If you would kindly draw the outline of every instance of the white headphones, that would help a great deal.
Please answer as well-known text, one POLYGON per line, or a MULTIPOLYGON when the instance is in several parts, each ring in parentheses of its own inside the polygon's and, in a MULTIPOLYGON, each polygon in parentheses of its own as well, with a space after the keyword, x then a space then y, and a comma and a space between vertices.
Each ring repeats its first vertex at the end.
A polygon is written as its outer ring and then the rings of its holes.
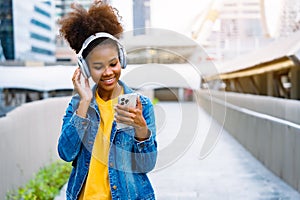
POLYGON ((92 35, 85 40, 83 44, 81 49, 77 55, 77 61, 82 73, 85 78, 89 78, 90 77, 90 73, 89 68, 85 60, 82 55, 83 52, 88 46, 91 42, 98 38, 109 38, 115 41, 116 41, 118 48, 118 55, 120 62, 121 66, 123 69, 126 68, 127 63, 126 58, 126 52, 123 46, 119 41, 117 38, 110 34, 105 32, 99 32, 93 35, 92 35))

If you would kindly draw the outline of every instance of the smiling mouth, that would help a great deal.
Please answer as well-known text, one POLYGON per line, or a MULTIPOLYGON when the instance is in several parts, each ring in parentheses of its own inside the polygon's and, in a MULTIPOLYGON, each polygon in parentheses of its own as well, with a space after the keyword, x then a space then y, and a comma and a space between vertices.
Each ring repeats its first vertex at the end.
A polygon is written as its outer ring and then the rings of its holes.
POLYGON ((102 82, 104 82, 106 84, 110 84, 114 82, 115 80, 115 78, 111 78, 111 79, 102 80, 102 82))

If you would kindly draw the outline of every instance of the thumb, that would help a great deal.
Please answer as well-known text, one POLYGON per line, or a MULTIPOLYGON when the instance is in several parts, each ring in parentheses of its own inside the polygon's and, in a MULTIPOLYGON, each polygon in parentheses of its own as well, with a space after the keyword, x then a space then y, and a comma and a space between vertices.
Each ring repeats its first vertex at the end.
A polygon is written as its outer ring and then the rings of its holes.
POLYGON ((140 100, 140 96, 138 96, 137 101, 137 108, 140 110, 142 110, 142 104, 140 100))

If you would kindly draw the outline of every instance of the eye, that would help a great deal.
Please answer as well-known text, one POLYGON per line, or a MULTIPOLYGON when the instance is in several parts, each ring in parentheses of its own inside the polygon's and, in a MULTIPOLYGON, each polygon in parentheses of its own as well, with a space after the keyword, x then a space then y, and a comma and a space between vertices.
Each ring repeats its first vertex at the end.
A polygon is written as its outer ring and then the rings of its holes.
POLYGON ((113 62, 115 63, 112 63, 109 65, 113 67, 116 66, 118 62, 113 62))
POLYGON ((104 67, 100 66, 95 66, 94 68, 97 70, 100 70, 104 67))

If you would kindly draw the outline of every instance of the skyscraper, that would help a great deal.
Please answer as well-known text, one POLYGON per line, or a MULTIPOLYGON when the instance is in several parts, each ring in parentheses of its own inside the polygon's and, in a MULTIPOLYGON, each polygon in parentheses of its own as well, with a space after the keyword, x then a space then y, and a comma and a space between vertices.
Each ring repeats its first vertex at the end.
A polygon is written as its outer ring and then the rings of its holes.
MULTIPOLYGON (((70 62, 76 63, 76 56, 73 50, 71 50, 69 46, 63 38, 59 36, 59 25, 56 23, 56 59, 57 61, 70 62)), ((70 0, 54 0, 55 6, 55 13, 56 17, 55 18, 55 22, 57 22, 59 19, 71 11, 72 11, 71 6, 71 4, 75 2, 78 3, 88 10, 91 4, 94 0, 76 0, 78 1, 70 0)), ((108 2, 108 0, 107 0, 101 2, 108 2)))
POLYGON ((268 32, 270 36, 271 37, 277 39, 277 38, 289 36, 292 33, 300 30, 300 1, 298 0, 260 0, 263 2, 265 9, 265 15, 266 23, 268 26, 268 32))
POLYGON ((2 62, 6 60, 6 59, 4 55, 2 46, 1 41, 0 39, 0 62, 2 62))
POLYGON ((55 36, 54 11, 54 7, 51 1, 41 1, 29 0, 25 3, 20 0, 0 0, 0 18, 1 22, 0 33, 0 39, 2 44, 4 56, 7 60, 30 61, 36 61, 51 62, 55 61, 55 44, 54 40, 55 36))
POLYGON ((221 28, 221 34, 223 35, 221 41, 221 45, 225 50, 225 57, 232 57, 247 52, 260 46, 261 41, 264 36, 264 28, 262 23, 261 12, 260 0, 225 0, 223 6, 223 8, 220 14, 221 28))
POLYGON ((280 18, 278 30, 278 36, 280 37, 284 37, 289 35, 292 33, 300 30, 300 1, 298 0, 282 0, 282 9, 280 13, 280 18))
POLYGON ((12 0, 7 1, 5 0, 0 0, 0 37, 1 43, 3 50, 3 54, 5 58, 9 60, 13 60, 15 58, 14 51, 14 42, 13 35, 14 31, 13 26, 13 17, 12 0))
POLYGON ((78 1, 70 0, 54 0, 55 6, 56 19, 57 19, 63 16, 67 13, 71 11, 71 9, 70 5, 75 2, 81 4, 84 8, 88 9, 91 4, 92 0, 76 0, 78 1))
POLYGON ((194 35, 195 39, 199 40, 201 44, 205 46, 214 58, 219 59, 228 59, 247 52, 259 47, 263 43, 265 42, 266 28, 263 20, 261 0, 215 0, 211 5, 210 9, 206 14, 202 23, 194 35))
POLYGON ((150 7, 150 0, 133 0, 133 23, 134 35, 138 35, 145 34, 145 28, 150 26, 150 16, 151 12, 150 7))

